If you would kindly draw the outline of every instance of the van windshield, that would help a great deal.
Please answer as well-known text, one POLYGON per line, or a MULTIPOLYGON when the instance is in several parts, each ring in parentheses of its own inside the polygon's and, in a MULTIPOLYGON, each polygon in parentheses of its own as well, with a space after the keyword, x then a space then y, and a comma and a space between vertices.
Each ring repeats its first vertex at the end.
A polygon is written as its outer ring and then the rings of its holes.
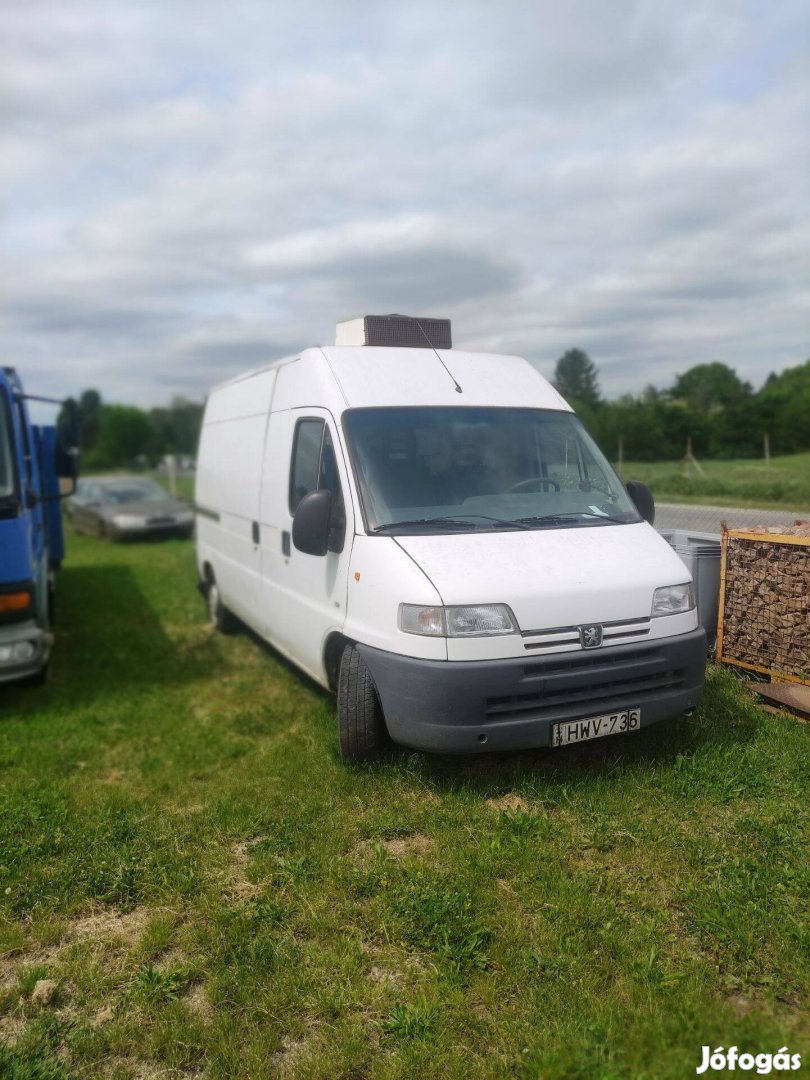
POLYGON ((524 529, 586 527, 632 523, 641 520, 622 484, 577 417, 568 412, 535 409, 472 407, 396 407, 347 410, 343 419, 368 530, 381 533, 454 532, 484 529, 524 529))

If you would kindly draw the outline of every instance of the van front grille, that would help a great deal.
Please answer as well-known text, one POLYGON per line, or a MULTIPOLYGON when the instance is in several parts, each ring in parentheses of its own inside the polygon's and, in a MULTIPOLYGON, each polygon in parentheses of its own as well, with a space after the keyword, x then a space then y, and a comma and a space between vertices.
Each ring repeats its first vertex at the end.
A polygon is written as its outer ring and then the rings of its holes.
MULTIPOLYGON (((579 626, 567 626, 540 630, 522 631, 525 650, 539 651, 543 650, 568 652, 582 649, 579 626)), ((649 636, 651 621, 649 617, 610 621, 601 624, 603 631, 603 642, 607 644, 624 644, 649 636)))
POLYGON ((608 711, 629 699, 633 705, 641 705, 646 698, 657 697, 663 691, 675 690, 686 684, 687 669, 669 664, 660 649, 649 648, 631 650, 609 659, 595 651, 571 656, 565 659, 556 658, 525 665, 522 683, 526 688, 525 692, 506 696, 488 697, 485 702, 485 716, 491 720, 539 717, 568 709, 595 714, 608 711))

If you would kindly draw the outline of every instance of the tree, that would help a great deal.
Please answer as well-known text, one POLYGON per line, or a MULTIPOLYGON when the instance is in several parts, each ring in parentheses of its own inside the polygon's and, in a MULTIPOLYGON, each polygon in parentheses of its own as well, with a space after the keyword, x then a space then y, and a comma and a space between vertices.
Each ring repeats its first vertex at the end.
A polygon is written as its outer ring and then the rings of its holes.
POLYGON ((82 392, 78 401, 72 397, 67 399, 60 411, 57 423, 75 432, 74 438, 78 440, 78 445, 81 451, 85 452, 93 449, 98 438, 102 405, 101 395, 95 389, 89 389, 82 392))
POLYGON ((597 368, 586 352, 577 348, 567 350, 557 362, 553 382, 555 387, 564 398, 576 407, 586 407, 595 410, 601 403, 601 394, 599 389, 597 368))
POLYGON ((78 405, 79 409, 79 445, 82 450, 90 450, 95 446, 99 434, 101 419, 102 399, 100 393, 94 389, 87 389, 81 394, 78 405))
POLYGON ((673 400, 684 402, 692 409, 703 412, 731 407, 747 397, 751 396, 752 389, 750 384, 743 382, 732 368, 720 362, 695 365, 684 374, 676 377, 676 381, 669 394, 673 400))
POLYGON ((803 364, 786 369, 777 375, 771 374, 754 399, 760 430, 770 434, 772 448, 777 452, 790 452, 810 449, 810 359, 803 364))
POLYGON ((100 414, 100 427, 96 444, 86 457, 86 465, 91 468, 103 468, 131 464, 134 459, 146 451, 149 439, 149 422, 146 414, 136 407, 121 405, 103 405, 100 414))

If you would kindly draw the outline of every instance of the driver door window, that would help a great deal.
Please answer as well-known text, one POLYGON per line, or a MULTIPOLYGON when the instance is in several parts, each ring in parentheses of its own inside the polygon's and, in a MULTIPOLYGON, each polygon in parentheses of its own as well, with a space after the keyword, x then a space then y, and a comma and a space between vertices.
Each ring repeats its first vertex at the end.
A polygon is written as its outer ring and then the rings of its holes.
POLYGON ((294 515, 296 508, 304 496, 315 490, 329 490, 332 495, 329 541, 329 551, 342 552, 345 538, 346 520, 345 509, 332 436, 324 421, 319 419, 305 419, 298 422, 295 431, 291 464, 289 500, 290 512, 294 515))

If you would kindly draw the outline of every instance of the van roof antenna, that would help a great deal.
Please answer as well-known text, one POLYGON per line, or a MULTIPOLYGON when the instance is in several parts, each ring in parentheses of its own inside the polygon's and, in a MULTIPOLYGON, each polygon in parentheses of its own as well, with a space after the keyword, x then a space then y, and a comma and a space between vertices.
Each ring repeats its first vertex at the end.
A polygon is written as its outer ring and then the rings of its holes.
POLYGON ((434 352, 437 358, 444 368, 451 380, 453 381, 456 392, 462 395, 463 391, 462 388, 449 369, 430 339, 422 324, 418 318, 411 316, 403 316, 415 322, 430 347, 434 352))

